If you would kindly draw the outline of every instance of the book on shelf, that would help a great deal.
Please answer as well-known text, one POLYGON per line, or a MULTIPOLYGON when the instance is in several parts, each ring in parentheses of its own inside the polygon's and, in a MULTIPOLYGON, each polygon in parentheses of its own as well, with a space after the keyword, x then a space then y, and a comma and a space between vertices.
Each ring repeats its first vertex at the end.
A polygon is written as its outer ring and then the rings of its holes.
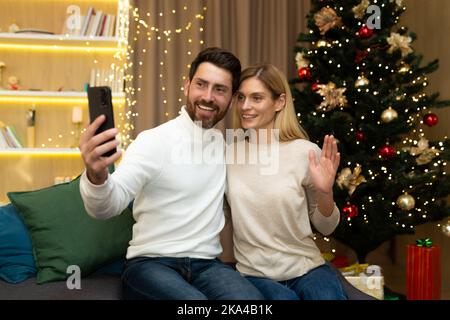
POLYGON ((15 129, 14 126, 8 125, 3 124, 5 123, 0 122, 0 149, 13 148, 22 148, 23 146, 19 139, 15 129))
MULTIPOLYGON (((81 36, 112 37, 114 36, 116 19, 114 15, 106 13, 100 10, 97 10, 93 7, 89 5, 86 15, 80 15, 80 29, 75 29, 69 30, 67 23, 67 19, 64 23, 62 34, 66 35, 75 36, 81 36)), ((34 29, 27 29, 31 31, 36 30, 35 33, 47 33, 43 30, 34 29)))
MULTIPOLYGON (((96 10, 93 6, 89 6, 86 15, 82 16, 81 28, 77 32, 75 35, 84 36, 89 36, 110 37, 114 36, 115 29, 114 24, 116 20, 115 16, 111 14, 108 14, 100 10, 96 10)), ((64 33, 71 33, 65 31, 64 33)))
POLYGON ((3 130, 4 129, 0 128, 0 150, 3 149, 9 148, 9 144, 7 140, 6 141, 6 136, 5 138, 3 134, 3 130))
POLYGON ((108 27, 107 36, 111 37, 114 36, 114 35, 116 31, 115 26, 116 16, 114 15, 108 15, 109 19, 109 23, 108 27))
POLYGON ((108 15, 106 14, 102 14, 100 21, 99 26, 97 29, 97 31, 96 35, 99 36, 104 36, 104 34, 105 26, 108 15))
POLYGON ((100 23, 103 13, 102 11, 97 11, 94 16, 92 22, 92 24, 89 24, 89 28, 86 35, 89 36, 95 36, 97 35, 97 31, 99 27, 100 23))
POLYGON ((86 35, 87 30, 94 10, 92 6, 89 6, 87 12, 87 13, 84 19, 83 18, 82 26, 80 30, 80 34, 81 36, 86 35))

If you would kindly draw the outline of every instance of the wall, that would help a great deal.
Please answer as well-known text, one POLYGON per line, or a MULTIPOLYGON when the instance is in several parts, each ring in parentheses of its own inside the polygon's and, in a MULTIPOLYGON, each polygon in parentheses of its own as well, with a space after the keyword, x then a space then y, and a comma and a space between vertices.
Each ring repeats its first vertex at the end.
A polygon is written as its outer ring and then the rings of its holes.
MULTIPOLYGON (((446 0, 410 0, 406 1, 407 9, 402 18, 401 23, 408 27, 417 34, 417 39, 413 46, 416 51, 423 54, 425 62, 438 58, 440 62, 440 66, 438 70, 429 76, 430 84, 428 92, 439 92, 442 99, 450 99, 450 79, 449 75, 450 67, 450 43, 449 39, 450 29, 450 1, 446 0)), ((415 236, 405 236, 397 237, 395 245, 396 246, 395 253, 396 264, 401 268, 405 269, 405 245, 413 242, 418 238, 431 237, 435 243, 441 245, 442 273, 442 298, 450 300, 450 237, 446 237, 436 225, 436 223, 431 223, 418 228, 415 236)), ((425 131, 430 140, 450 136, 450 106, 444 110, 433 110, 439 117, 439 125, 425 131)), ((450 169, 446 171, 450 173, 450 169)))

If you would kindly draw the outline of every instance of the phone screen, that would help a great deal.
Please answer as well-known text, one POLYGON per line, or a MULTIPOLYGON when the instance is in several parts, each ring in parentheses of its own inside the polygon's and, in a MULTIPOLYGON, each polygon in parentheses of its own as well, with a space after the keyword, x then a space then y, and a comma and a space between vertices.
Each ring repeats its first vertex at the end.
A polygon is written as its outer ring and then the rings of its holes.
MULTIPOLYGON (((112 96, 110 87, 104 86, 98 87, 88 87, 88 96, 89 108, 90 122, 92 123, 95 119, 101 115, 105 115, 106 119, 98 129, 95 134, 98 134, 109 129, 114 128, 114 117, 112 100, 112 96)), ((108 157, 114 154, 118 150, 115 148, 109 151, 102 155, 103 156, 108 157)), ((110 140, 108 141, 114 140, 114 138, 110 140)))

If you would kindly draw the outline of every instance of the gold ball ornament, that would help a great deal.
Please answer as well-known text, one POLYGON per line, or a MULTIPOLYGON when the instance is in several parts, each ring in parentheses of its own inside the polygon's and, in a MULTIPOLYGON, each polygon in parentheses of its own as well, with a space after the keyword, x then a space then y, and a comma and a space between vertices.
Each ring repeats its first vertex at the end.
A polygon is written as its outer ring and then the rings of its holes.
POLYGON ((450 237, 450 220, 449 220, 444 224, 442 226, 442 232, 448 237, 450 237))
POLYGON ((328 42, 324 40, 320 40, 318 41, 317 41, 316 45, 318 48, 321 47, 326 47, 328 44, 328 42))
POLYGON ((410 70, 410 66, 407 64, 402 64, 402 65, 398 71, 401 74, 405 74, 409 72, 410 70))
POLYGON ((388 123, 398 118, 398 114, 396 110, 395 110, 391 107, 389 107, 389 108, 383 111, 381 115, 381 119, 384 123, 388 123))
POLYGON ((410 195, 406 193, 398 197, 396 203, 399 208, 404 211, 408 211, 414 208, 415 204, 415 199, 410 195))
POLYGON ((355 82, 355 87, 359 87, 366 86, 370 83, 368 79, 364 76, 359 76, 357 80, 355 82))

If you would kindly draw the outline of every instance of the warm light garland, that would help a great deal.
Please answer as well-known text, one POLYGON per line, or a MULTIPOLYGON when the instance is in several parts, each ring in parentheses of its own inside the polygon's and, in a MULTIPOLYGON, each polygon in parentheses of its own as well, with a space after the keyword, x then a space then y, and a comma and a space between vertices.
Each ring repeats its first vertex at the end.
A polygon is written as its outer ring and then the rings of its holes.
MULTIPOLYGON (((173 115, 167 109, 168 102, 167 81, 164 76, 164 69, 168 64, 167 59, 169 52, 168 45, 175 37, 184 36, 183 40, 187 41, 188 45, 193 45, 191 33, 197 30, 202 33, 204 29, 201 22, 204 20, 204 15, 201 13, 206 11, 207 7, 202 7, 202 12, 196 13, 188 22, 181 26, 177 26, 171 29, 165 29, 157 25, 150 25, 148 21, 151 16, 163 17, 165 12, 152 13, 148 12, 144 13, 140 13, 138 8, 130 8, 132 23, 136 23, 135 34, 130 35, 129 39, 135 44, 139 39, 143 39, 148 42, 153 41, 165 41, 162 58, 159 62, 161 69, 159 75, 161 104, 165 110, 161 110, 168 121, 173 115)), ((138 87, 134 88, 132 84, 134 77, 132 74, 132 68, 134 64, 130 55, 134 53, 134 49, 130 49, 127 53, 125 66, 126 72, 126 86, 125 91, 127 95, 127 105, 132 109, 137 103, 135 96, 136 92, 141 92, 142 88, 138 87)), ((138 80, 144 77, 142 73, 144 65, 144 61, 136 61, 136 67, 138 80)), ((144 46, 141 53, 145 55, 153 54, 144 46)), ((177 101, 181 103, 183 100, 183 91, 181 90, 177 101)), ((169 14, 180 14, 176 9, 171 9, 169 14)), ((129 112, 128 117, 138 116, 138 113, 129 112)), ((187 50, 186 55, 191 56, 193 50, 187 50)), ((187 1, 182 10, 188 11, 187 1)), ((181 85, 185 81, 186 77, 182 75, 181 85)), ((189 69, 191 65, 187 64, 185 68, 189 69)), ((198 42, 204 44, 203 39, 198 42)))

